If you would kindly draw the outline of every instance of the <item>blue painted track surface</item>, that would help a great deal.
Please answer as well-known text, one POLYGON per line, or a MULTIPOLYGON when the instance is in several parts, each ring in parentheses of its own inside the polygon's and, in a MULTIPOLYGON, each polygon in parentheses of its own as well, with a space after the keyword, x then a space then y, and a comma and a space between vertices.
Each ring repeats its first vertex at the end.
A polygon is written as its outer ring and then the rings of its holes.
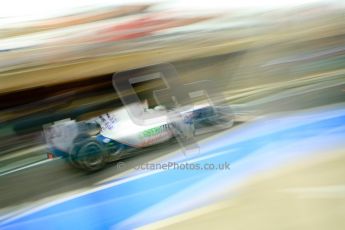
POLYGON ((262 172, 268 172, 276 168, 296 162, 302 159, 307 159, 319 154, 332 154, 333 150, 345 148, 345 106, 340 106, 308 111, 287 115, 266 117, 221 133, 214 137, 200 143, 200 154, 195 156, 184 156, 177 154, 166 161, 181 162, 195 162, 199 164, 211 163, 216 165, 228 162, 231 166, 230 170, 181 170, 174 169, 162 171, 144 172, 135 172, 130 176, 123 179, 108 182, 95 189, 78 196, 67 198, 60 202, 42 207, 11 219, 4 220, 0 227, 2 229, 130 229, 144 225, 209 204, 220 199, 224 193, 228 193, 239 184, 262 172))

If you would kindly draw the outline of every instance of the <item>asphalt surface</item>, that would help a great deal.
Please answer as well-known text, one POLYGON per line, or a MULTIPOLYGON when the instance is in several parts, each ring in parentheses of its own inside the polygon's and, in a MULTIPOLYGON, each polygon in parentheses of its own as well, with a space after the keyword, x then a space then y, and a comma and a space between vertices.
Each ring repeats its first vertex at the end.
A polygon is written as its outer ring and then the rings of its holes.
MULTIPOLYGON (((33 202, 51 197, 55 197, 69 192, 78 191, 95 187, 99 183, 104 180, 124 177, 133 169, 137 166, 151 161, 155 161, 170 154, 174 154, 180 147, 176 141, 171 141, 164 144, 158 145, 151 148, 147 151, 138 150, 135 156, 115 162, 109 163, 106 168, 100 171, 92 173, 88 173, 74 168, 62 159, 51 160, 1 176, 0 181, 1 186, 0 191, 0 206, 4 213, 9 210, 13 211, 33 202)), ((202 136, 198 136, 199 140, 211 135, 205 134, 202 136)), ((213 136, 215 133, 211 133, 213 136)))

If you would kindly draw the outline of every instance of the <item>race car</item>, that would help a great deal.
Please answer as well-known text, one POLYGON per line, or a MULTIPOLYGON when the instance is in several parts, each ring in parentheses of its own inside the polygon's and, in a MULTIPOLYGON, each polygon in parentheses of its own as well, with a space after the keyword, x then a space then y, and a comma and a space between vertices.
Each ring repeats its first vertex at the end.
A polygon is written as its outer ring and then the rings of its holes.
POLYGON ((178 139, 185 143, 194 138, 195 135, 221 129, 227 129, 233 125, 233 117, 230 107, 226 106, 217 106, 203 105, 183 107, 178 109, 168 109, 160 105, 150 109, 146 106, 140 118, 131 116, 130 109, 143 106, 135 103, 130 105, 119 108, 86 121, 78 122, 74 120, 63 120, 44 126, 44 133, 49 151, 48 158, 60 157, 65 159, 74 166, 80 169, 88 171, 96 171, 102 169, 107 163, 119 160, 137 153, 140 148, 142 150, 155 145, 174 139, 178 139))

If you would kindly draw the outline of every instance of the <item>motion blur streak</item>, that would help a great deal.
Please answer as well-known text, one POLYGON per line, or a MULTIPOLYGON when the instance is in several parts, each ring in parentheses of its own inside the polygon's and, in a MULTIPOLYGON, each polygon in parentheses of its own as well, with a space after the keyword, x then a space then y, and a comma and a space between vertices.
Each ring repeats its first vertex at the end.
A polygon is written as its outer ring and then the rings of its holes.
MULTIPOLYGON (((78 229, 187 228, 207 229, 211 227, 222 229, 345 229, 344 205, 345 69, 345 3, 336 0, 278 1, 267 0, 261 1, 247 0, 237 1, 215 0, 210 2, 173 0, 126 0, 26 1, 12 0, 1 4, 0 13, 0 229, 78 229), (81 123, 124 106, 112 83, 112 77, 133 70, 152 69, 165 64, 175 69, 182 84, 187 85, 205 80, 212 81, 212 92, 220 92, 223 97, 219 104, 231 108, 231 129, 198 135, 192 132, 200 149, 200 154, 184 154, 174 140, 148 148, 137 148, 136 155, 105 165, 103 170, 87 173, 68 166, 74 149, 68 150, 64 159, 56 158, 49 147, 42 129, 50 124, 60 124, 67 119, 81 123), (231 170, 136 170, 136 166, 148 163, 181 162, 218 164, 228 162, 231 170)), ((153 79, 133 84, 135 95, 147 106, 146 111, 162 108, 152 93, 167 87, 164 79, 153 79)), ((197 94, 191 104, 198 105, 206 102, 205 89, 185 95, 197 94)), ((152 129, 147 136, 159 133, 161 129, 152 129)), ((126 129, 123 133, 137 134, 135 129, 126 129)), ((76 138, 70 141, 74 147, 79 143, 76 138)), ((103 137, 102 144, 114 141, 103 137)))
MULTIPOLYGON (((169 170, 123 180, 117 181, 76 197, 67 199, 63 202, 31 212, 17 219, 5 221, 4 229, 13 229, 23 227, 27 229, 38 229, 49 223, 55 223, 52 229, 78 227, 88 229, 113 227, 124 229, 130 229, 198 207, 221 199, 224 195, 236 198, 234 190, 254 176, 254 178, 281 167, 298 161, 302 162, 313 157, 327 162, 336 150, 344 149, 343 141, 345 128, 344 123, 345 115, 344 104, 339 107, 327 108, 327 112, 321 111, 310 111, 277 118, 273 117, 268 117, 248 125, 233 132, 225 132, 216 137, 204 142, 202 146, 202 156, 209 156, 207 160, 199 156, 194 161, 198 162, 221 163, 225 161, 232 162, 231 171, 221 171, 169 170), (270 130, 266 133, 260 134, 251 134, 253 126, 270 130), (222 138, 235 141, 216 143, 222 138), (92 218, 85 218, 91 214, 92 218), (276 153, 279 146, 279 154, 276 153), (265 123, 268 119, 270 124, 265 123), (97 203, 92 202, 97 199, 97 203)), ((314 186, 322 186, 326 181, 308 181, 314 186)), ((290 186, 298 186, 298 181, 292 181, 290 186)), ((341 151, 341 157, 335 156, 339 159, 343 159, 345 153, 341 151)), ((341 202, 343 196, 333 198, 341 202)), ((342 209, 333 210, 339 215, 342 209)), ((309 167, 315 163, 307 163, 306 167, 309 167)), ((305 167, 298 163, 296 167, 305 167)), ((339 178, 338 184, 344 178, 339 178)), ((325 213, 328 210, 319 210, 325 213)))

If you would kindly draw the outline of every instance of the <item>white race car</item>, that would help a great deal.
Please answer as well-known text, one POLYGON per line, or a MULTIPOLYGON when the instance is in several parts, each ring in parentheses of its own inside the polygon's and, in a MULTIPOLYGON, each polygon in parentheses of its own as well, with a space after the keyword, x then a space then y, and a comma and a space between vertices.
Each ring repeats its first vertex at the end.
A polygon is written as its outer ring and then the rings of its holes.
POLYGON ((48 158, 61 157, 66 159, 74 166, 87 171, 94 171, 103 168, 107 162, 116 161, 138 152, 137 150, 168 141, 176 137, 182 140, 192 139, 195 135, 215 130, 230 128, 233 124, 233 117, 229 106, 216 106, 202 105, 190 107, 186 107, 178 110, 168 110, 163 106, 157 106, 153 109, 144 108, 142 117, 131 117, 129 111, 131 106, 134 108, 141 105, 135 104, 129 106, 120 108, 87 121, 79 122, 72 120, 67 120, 59 121, 44 127, 44 133, 49 150, 48 158))

